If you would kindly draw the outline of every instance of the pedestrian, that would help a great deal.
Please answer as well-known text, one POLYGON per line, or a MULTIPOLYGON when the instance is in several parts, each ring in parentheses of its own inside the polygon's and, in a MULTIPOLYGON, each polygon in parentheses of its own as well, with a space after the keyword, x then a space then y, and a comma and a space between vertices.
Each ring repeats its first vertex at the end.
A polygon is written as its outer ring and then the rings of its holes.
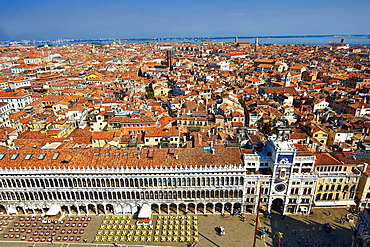
POLYGON ((85 238, 84 237, 83 241, 86 245, 87 242, 87 239, 85 238))
POLYGON ((331 212, 329 210, 328 213, 329 217, 331 214, 331 212))
POLYGON ((286 224, 285 228, 286 227, 287 230, 289 225, 290 224, 286 224))
POLYGON ((295 234, 295 230, 294 229, 291 231, 293 236, 295 234))
POLYGON ((282 220, 284 220, 286 216, 284 215, 282 215, 282 220))
POLYGON ((293 231, 296 233, 293 235, 297 235, 298 231, 297 229, 293 231))

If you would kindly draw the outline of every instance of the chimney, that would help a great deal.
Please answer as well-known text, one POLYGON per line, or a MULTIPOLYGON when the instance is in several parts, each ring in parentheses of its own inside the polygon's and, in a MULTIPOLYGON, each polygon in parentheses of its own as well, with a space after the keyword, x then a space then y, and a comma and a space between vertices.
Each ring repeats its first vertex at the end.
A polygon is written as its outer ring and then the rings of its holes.
POLYGON ((343 37, 341 40, 341 43, 344 43, 345 39, 343 37))

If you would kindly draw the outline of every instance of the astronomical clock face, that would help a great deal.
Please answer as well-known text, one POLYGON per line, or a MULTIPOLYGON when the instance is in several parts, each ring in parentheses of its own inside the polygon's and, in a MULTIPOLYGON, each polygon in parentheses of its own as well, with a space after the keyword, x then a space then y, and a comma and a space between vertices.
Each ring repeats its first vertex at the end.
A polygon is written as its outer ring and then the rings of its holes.
POLYGON ((279 184, 275 185, 275 191, 277 192, 281 192, 285 191, 286 187, 286 185, 281 183, 282 184, 279 184))

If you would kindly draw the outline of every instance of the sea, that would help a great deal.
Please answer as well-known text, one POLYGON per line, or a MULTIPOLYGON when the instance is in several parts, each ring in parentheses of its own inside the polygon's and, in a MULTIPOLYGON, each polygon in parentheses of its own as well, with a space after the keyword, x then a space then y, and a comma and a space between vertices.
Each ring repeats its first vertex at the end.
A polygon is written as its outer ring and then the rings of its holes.
MULTIPOLYGON (((4 46, 17 45, 41 46, 46 44, 56 46, 79 44, 95 44, 118 43, 156 43, 177 42, 186 43, 221 42, 229 43, 230 42, 235 42, 235 37, 193 37, 185 38, 176 37, 172 38, 138 38, 126 39, 124 38, 120 39, 116 38, 100 39, 69 39, 47 40, 26 40, 0 41, 0 45, 4 46)), ((287 44, 322 45, 326 45, 331 42, 340 42, 343 38, 345 42, 353 46, 361 44, 370 47, 370 34, 360 34, 358 35, 316 35, 294 36, 259 36, 238 37, 238 42, 247 42, 254 43, 257 37, 259 44, 287 44)))

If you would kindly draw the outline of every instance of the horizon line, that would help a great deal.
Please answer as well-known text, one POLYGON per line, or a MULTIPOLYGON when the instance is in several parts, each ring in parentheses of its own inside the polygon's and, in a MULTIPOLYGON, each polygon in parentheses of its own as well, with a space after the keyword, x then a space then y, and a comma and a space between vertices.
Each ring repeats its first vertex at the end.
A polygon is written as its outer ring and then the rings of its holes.
POLYGON ((8 40, 1 40, 0 42, 5 42, 28 41, 48 41, 69 40, 156 40, 165 39, 163 40, 170 39, 231 39, 236 38, 242 39, 265 38, 279 38, 302 37, 329 37, 336 36, 340 37, 349 36, 370 36, 370 34, 325 34, 319 35, 321 34, 308 34, 306 35, 272 35, 250 36, 197 36, 193 36, 181 37, 177 36, 171 37, 157 37, 149 38, 151 37, 135 38, 66 38, 44 39, 30 39, 8 40))

